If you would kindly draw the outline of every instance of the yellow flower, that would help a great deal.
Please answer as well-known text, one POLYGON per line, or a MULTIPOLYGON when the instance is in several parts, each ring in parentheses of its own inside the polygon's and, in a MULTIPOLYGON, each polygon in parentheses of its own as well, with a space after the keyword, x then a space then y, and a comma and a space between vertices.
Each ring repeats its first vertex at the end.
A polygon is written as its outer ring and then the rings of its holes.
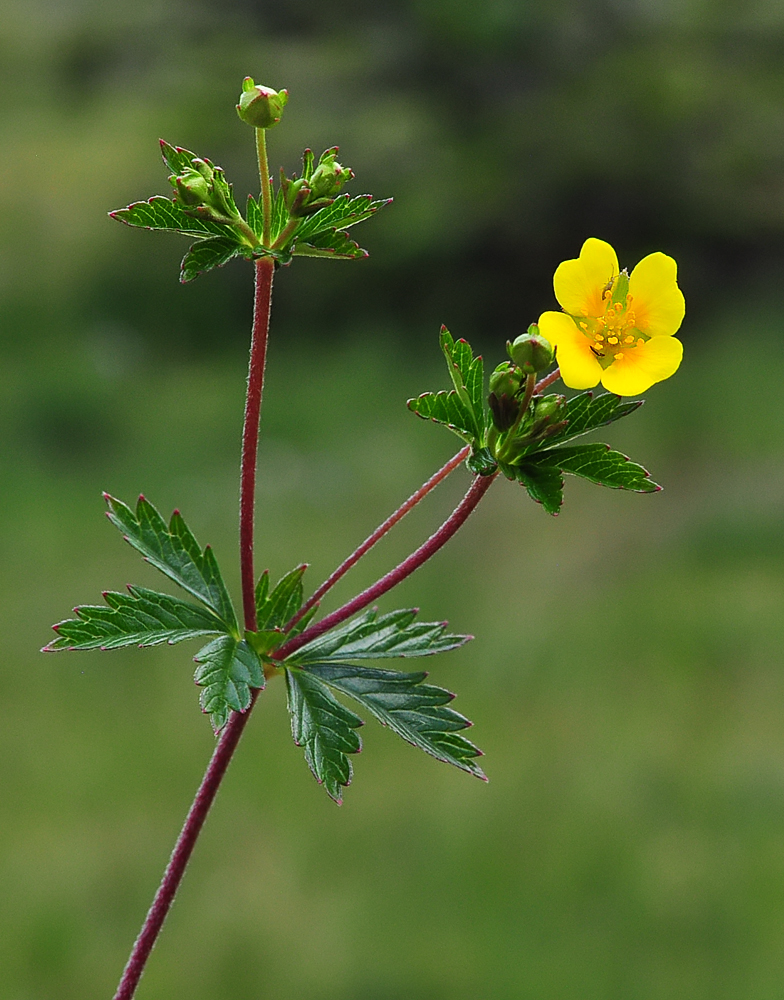
POLYGON ((579 389, 593 388, 600 381, 607 390, 618 395, 636 395, 675 373, 681 362, 683 346, 674 336, 685 316, 685 301, 676 281, 677 267, 672 258, 660 252, 647 255, 629 274, 620 271, 616 252, 607 242, 590 237, 583 245, 579 258, 560 263, 554 275, 555 296, 565 312, 544 312, 538 321, 541 333, 555 347, 562 380, 569 387, 579 389))

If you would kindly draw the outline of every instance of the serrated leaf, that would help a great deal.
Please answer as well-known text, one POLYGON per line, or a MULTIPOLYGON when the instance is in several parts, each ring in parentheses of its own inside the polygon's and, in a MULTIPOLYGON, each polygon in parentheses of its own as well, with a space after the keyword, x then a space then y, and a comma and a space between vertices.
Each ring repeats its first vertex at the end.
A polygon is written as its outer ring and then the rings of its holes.
POLYGON ((203 551, 176 509, 173 513, 168 526, 155 508, 143 496, 139 497, 135 512, 120 501, 105 494, 105 498, 109 507, 108 518, 124 535, 127 541, 142 554, 146 560, 184 589, 200 600, 220 618, 230 633, 238 634, 238 624, 232 603, 211 549, 208 545, 203 551))
POLYGON ((54 626, 57 636, 44 650, 49 651, 64 650, 113 649, 132 645, 149 646, 165 643, 173 644, 187 639, 225 632, 225 624, 206 609, 170 596, 140 587, 128 586, 128 594, 111 592, 104 593, 105 606, 82 606, 75 609, 77 618, 64 621, 54 626))
POLYGON ((642 466, 629 460, 630 459, 602 442, 558 448, 537 454, 536 466, 556 468, 564 472, 584 478, 599 485, 645 493, 658 491, 662 488, 650 479, 649 474, 642 466))
POLYGON ((513 467, 506 467, 503 471, 524 485, 530 497, 536 502, 542 505, 547 512, 557 516, 563 503, 563 491, 564 483, 560 468, 546 465, 526 464, 513 467))
MULTIPOLYGON (((274 242, 285 227, 289 220, 289 216, 282 190, 278 189, 277 193, 273 192, 270 231, 270 243, 274 242)), ((259 240, 263 238, 263 211, 262 202, 249 195, 247 207, 246 220, 249 226, 259 240)))
POLYGON ((440 342, 455 389, 471 414, 473 424, 472 428, 477 444, 481 444, 485 426, 485 411, 483 365, 481 356, 474 357, 470 345, 463 339, 455 341, 446 327, 441 327, 440 342))
POLYGON ((194 677, 197 684, 203 688, 200 698, 201 709, 210 716, 216 734, 224 727, 231 711, 244 712, 251 703, 251 688, 264 689, 264 675, 259 656, 247 641, 228 635, 221 635, 199 651, 193 659, 198 664, 194 677))
POLYGON ((431 655, 457 648, 469 641, 471 636, 446 634, 446 623, 415 622, 417 609, 398 610, 379 617, 376 610, 372 609, 349 623, 331 631, 302 647, 287 663, 291 662, 300 665, 311 663, 344 663, 351 660, 399 657, 415 657, 431 655))
POLYGON ((454 389, 449 391, 443 390, 437 393, 425 393, 407 401, 407 408, 421 417, 443 425, 458 435, 461 439, 470 443, 474 443, 474 422, 471 411, 454 389))
POLYGON ((288 701, 294 743, 304 748, 306 761, 317 781, 322 784, 332 799, 340 805, 342 798, 341 787, 349 785, 352 775, 352 765, 347 755, 361 751, 361 740, 355 730, 364 724, 361 719, 338 702, 323 683, 311 674, 298 670, 286 670, 288 701))
POLYGON ((296 234, 297 240, 305 240, 310 243, 313 236, 324 231, 344 230, 371 217, 382 208, 391 203, 392 199, 373 200, 371 195, 352 196, 343 194, 335 198, 333 202, 304 219, 296 234))
POLYGON ((622 397, 609 393, 604 393, 594 398, 592 391, 586 391, 567 401, 566 410, 562 417, 568 422, 564 427, 547 438, 545 442, 538 440, 519 452, 520 458, 571 440, 601 426, 607 425, 628 415, 640 407, 645 400, 622 401, 622 397))
POLYGON ((261 203, 255 199, 252 195, 248 195, 246 210, 246 220, 248 225, 260 241, 262 239, 263 231, 263 211, 261 203))
POLYGON ((335 689, 350 696, 364 706, 380 721, 408 742, 436 758, 482 778, 484 774, 474 759, 482 752, 458 732, 472 725, 467 719, 447 706, 454 695, 442 688, 422 683, 426 676, 426 672, 406 673, 358 666, 320 663, 307 665, 303 671, 335 689))
POLYGON ((156 195, 147 200, 133 203, 125 208, 109 212, 110 217, 115 218, 130 226, 156 230, 172 231, 191 237, 206 239, 216 236, 232 240, 239 246, 245 245, 238 234, 232 227, 206 219, 196 218, 186 215, 182 207, 175 201, 164 196, 156 195))
POLYGON ((305 241, 297 237, 292 253, 296 256, 324 257, 335 259, 361 259, 368 256, 368 252, 363 249, 342 230, 331 229, 320 232, 305 241))
POLYGON ((269 572, 265 570, 260 579, 255 591, 257 622, 259 630, 282 628, 296 613, 302 605, 304 596, 302 579, 308 564, 302 564, 283 576, 269 592, 269 572))
POLYGON ((234 240, 222 236, 205 240, 201 240, 191 246, 182 261, 181 265, 180 282, 185 283, 194 279, 203 273, 224 265, 234 257, 239 255, 247 257, 252 254, 250 248, 237 244, 234 240))
POLYGON ((174 175, 179 175, 185 170, 192 167, 193 160, 198 157, 195 153, 182 147, 175 147, 163 140, 159 140, 163 159, 165 164, 174 175))

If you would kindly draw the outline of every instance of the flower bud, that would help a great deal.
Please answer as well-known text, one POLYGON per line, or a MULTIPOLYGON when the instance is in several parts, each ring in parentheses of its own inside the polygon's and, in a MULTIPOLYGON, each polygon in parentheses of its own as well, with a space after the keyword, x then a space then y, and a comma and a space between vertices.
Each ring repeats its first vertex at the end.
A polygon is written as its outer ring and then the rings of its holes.
POLYGON ((339 164, 336 159, 338 148, 334 147, 322 154, 318 164, 310 177, 308 182, 311 189, 313 199, 328 198, 334 198, 344 183, 351 179, 354 175, 352 170, 339 164))
POLYGON ((544 422, 551 423, 560 418, 566 407, 566 400, 564 396, 557 394, 551 394, 535 400, 534 413, 534 422, 539 423, 544 422))
POLYGON ((186 208, 204 204, 210 195, 211 188, 209 183, 197 170, 188 170, 174 178, 174 182, 179 200, 186 208))
POLYGON ((512 427, 520 412, 520 401, 515 397, 520 388, 521 381, 520 372, 508 362, 504 362, 491 374, 489 382, 490 393, 488 399, 495 426, 499 431, 505 431, 512 427))
POLYGON ((261 85, 256 85, 251 77, 246 77, 243 81, 239 102, 236 106, 239 117, 248 124, 257 128, 268 129, 279 122, 288 99, 288 93, 285 89, 279 92, 261 85))
POLYGON ((513 343, 507 342, 507 351, 513 362, 527 375, 534 374, 549 367, 553 360, 554 352, 550 343, 539 332, 537 324, 531 324, 526 333, 517 337, 513 343))

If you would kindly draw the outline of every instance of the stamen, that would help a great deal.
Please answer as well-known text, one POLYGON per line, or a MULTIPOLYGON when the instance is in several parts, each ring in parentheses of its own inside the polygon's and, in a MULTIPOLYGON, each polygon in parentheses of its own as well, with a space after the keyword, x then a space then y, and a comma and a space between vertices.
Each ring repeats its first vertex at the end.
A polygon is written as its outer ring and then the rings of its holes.
POLYGON ((619 339, 615 336, 611 336, 609 337, 608 338, 608 343, 611 344, 617 344, 619 339))
POLYGON ((616 360, 620 360, 624 358, 624 354, 621 352, 614 354, 614 359, 616 360))
POLYGON ((582 329, 587 331, 588 327, 587 322, 584 321, 580 321, 579 325, 582 329))
POLYGON ((643 338, 639 338, 637 341, 637 345, 635 346, 639 347, 643 345, 645 343, 644 342, 643 338))
POLYGON ((632 336, 627 336, 624 338, 626 344, 633 344, 634 342, 634 337, 632 336))
POLYGON ((604 340, 604 335, 598 332, 595 336, 595 340, 600 342, 604 340))

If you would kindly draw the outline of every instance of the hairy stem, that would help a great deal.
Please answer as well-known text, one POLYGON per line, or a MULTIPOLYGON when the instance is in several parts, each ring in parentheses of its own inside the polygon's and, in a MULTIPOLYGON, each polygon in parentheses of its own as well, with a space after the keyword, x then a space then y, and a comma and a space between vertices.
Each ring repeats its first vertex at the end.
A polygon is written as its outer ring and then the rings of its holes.
POLYGON ((269 167, 266 144, 266 129, 256 128, 256 142, 261 194, 263 223, 262 242, 265 247, 269 247, 270 243, 272 205, 272 197, 269 167))
POLYGON ((276 660, 283 660, 311 641, 338 625, 363 609, 401 582, 434 555, 457 531, 476 507, 498 474, 475 478, 463 499, 450 516, 433 535, 414 552, 374 584, 338 609, 282 645, 273 655, 276 660))
POLYGON ((285 627, 289 632, 304 616, 382 537, 467 458, 470 452, 470 446, 466 445, 403 503, 400 507, 366 538, 364 542, 336 568, 333 572, 317 589, 285 627))
POLYGON ((557 368, 538 382, 535 387, 535 393, 539 393, 552 384, 560 377, 560 369, 557 368))
MULTIPOLYGON (((243 714, 232 714, 232 725, 227 726, 219 740, 178 839, 168 865, 119 983, 113 1000, 131 1000, 161 928, 170 909, 202 827, 248 718, 249 711, 243 714)), ((253 552, 254 506, 259 422, 268 334, 274 261, 270 258, 261 258, 256 263, 255 300, 242 447, 240 502, 240 546, 243 604, 246 629, 256 631, 253 552)))
POLYGON ((265 257, 255 261, 256 276, 253 327, 251 343, 242 447, 240 497, 240 552, 243 607, 246 630, 256 631, 254 552, 254 526, 255 492, 260 413, 263 388, 270 313, 274 263, 271 258, 265 257))

